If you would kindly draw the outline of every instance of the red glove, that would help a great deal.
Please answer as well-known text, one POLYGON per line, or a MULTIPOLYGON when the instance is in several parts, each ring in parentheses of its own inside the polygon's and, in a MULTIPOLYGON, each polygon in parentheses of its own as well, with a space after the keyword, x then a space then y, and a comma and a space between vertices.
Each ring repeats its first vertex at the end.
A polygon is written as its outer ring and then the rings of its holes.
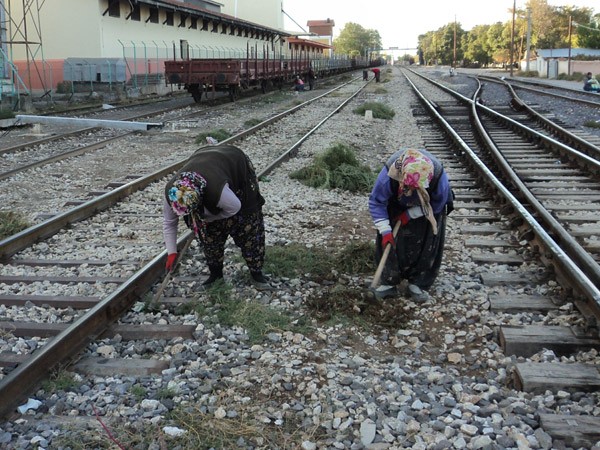
POLYGON ((405 226, 409 221, 411 218, 408 212, 409 211, 404 211, 394 218, 394 222, 401 222, 401 226, 405 226))
POLYGON ((168 272, 172 271, 174 267, 177 256, 177 253, 171 253, 170 255, 169 253, 166 261, 166 265, 165 267, 168 272))
POLYGON ((382 249, 383 247, 384 251, 388 244, 395 248, 395 240, 392 233, 388 232, 382 236, 382 249))

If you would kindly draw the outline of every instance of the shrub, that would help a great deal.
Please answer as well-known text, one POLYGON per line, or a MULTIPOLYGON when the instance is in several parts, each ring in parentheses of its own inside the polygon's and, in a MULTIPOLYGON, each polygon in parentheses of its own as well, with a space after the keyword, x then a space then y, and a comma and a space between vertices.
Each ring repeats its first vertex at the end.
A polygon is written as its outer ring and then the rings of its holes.
POLYGON ((367 166, 360 165, 352 149, 344 144, 336 144, 327 150, 321 155, 317 156, 312 164, 291 173, 290 178, 299 180, 304 184, 314 188, 339 189, 357 193, 362 192, 368 192, 374 183, 376 176, 367 166))
POLYGON ((65 94, 73 92, 73 83, 70 81, 64 81, 57 83, 56 92, 60 94, 65 94))
POLYGON ((583 125, 587 127, 594 128, 600 128, 600 121, 585 121, 583 125))
POLYGON ((207 132, 201 133, 197 136, 195 140, 196 144, 205 145, 207 144, 206 138, 211 137, 215 139, 220 142, 231 137, 231 133, 224 129, 218 129, 207 132))
POLYGON ((14 118, 15 116, 14 112, 10 110, 4 109, 0 109, 0 120, 14 118))
POLYGON ((246 121, 245 120, 244 126, 247 128, 251 128, 257 125, 262 122, 262 120, 255 118, 253 118, 246 121))
POLYGON ((22 216, 16 213, 10 212, 0 212, 0 239, 4 239, 17 233, 23 230, 29 226, 29 225, 22 216))
POLYGON ((383 104, 375 102, 368 102, 364 104, 353 110, 354 114, 364 115, 366 110, 371 110, 374 118, 390 120, 395 116, 395 112, 387 106, 383 104))

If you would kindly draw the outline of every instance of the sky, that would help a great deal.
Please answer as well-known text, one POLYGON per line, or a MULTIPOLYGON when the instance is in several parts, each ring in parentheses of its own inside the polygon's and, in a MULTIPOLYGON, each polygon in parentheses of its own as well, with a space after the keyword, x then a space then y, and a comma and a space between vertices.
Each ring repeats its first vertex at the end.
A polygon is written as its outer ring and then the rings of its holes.
MULTIPOLYGON (((374 29, 379 31, 384 48, 397 47, 401 49, 415 48, 419 35, 439 28, 455 20, 467 31, 476 25, 490 24, 512 20, 511 10, 515 0, 337 0, 283 0, 284 24, 286 31, 301 32, 303 27, 308 32, 307 20, 323 20, 329 18, 335 20, 334 39, 348 22, 354 22, 367 29, 374 29)), ((596 14, 600 13, 600 0, 548 0, 548 5, 587 7, 592 8, 596 14)), ((526 7, 526 0, 516 0, 517 9, 526 7)))

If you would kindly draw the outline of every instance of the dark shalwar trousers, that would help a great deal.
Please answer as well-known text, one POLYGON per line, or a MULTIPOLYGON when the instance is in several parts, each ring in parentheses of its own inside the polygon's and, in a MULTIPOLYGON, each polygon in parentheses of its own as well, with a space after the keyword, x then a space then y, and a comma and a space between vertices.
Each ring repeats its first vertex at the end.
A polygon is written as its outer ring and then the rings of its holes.
MULTIPOLYGON (((403 279, 425 290, 431 287, 437 277, 441 265, 445 240, 446 214, 445 210, 441 214, 435 215, 438 227, 437 235, 433 234, 431 225, 425 217, 410 220, 406 225, 400 228, 396 237, 396 250, 392 249, 386 262, 382 276, 382 284, 389 285, 396 285, 403 279)), ((376 263, 378 264, 381 259, 383 252, 381 244, 381 236, 378 232, 376 240, 376 263)))
POLYGON ((264 263, 265 251, 265 237, 264 220, 262 211, 249 214, 237 214, 229 218, 206 223, 206 227, 204 235, 201 240, 203 245, 204 254, 209 268, 223 268, 225 246, 228 236, 232 237, 236 245, 240 248, 242 256, 251 272, 261 272, 264 263))

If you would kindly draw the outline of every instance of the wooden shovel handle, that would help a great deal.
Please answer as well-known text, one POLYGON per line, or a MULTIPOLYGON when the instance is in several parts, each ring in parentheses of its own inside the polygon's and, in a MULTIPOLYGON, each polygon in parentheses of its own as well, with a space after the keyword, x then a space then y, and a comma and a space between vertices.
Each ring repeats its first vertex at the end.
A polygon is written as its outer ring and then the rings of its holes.
MULTIPOLYGON (((373 289, 378 288, 382 274, 388 257, 391 250, 391 244, 388 244, 385 249, 381 258, 378 266, 375 273, 370 287, 373 289)), ((401 225, 401 221, 397 221, 392 232, 393 238, 395 238, 401 225)))
POLYGON ((194 239, 190 238, 184 245, 183 249, 179 253, 171 271, 167 273, 163 281, 159 287, 152 301, 152 305, 156 304, 161 297, 166 287, 169 283, 173 275, 172 275, 178 265, 194 239))

